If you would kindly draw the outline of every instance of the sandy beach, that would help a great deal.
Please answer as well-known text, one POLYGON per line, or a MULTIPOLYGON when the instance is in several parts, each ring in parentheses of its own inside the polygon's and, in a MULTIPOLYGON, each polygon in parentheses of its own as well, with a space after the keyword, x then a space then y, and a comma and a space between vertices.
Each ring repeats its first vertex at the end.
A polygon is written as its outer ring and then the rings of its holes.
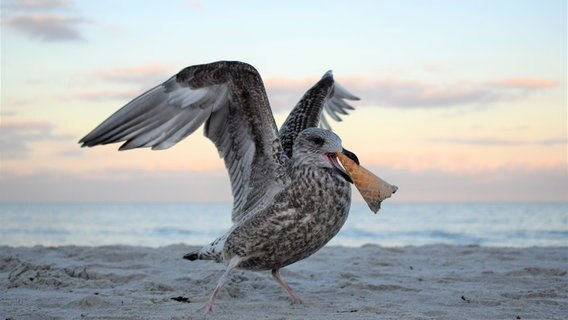
POLYGON ((158 248, 122 246, 84 247, 73 246, 20 248, 0 247, 0 319, 297 319, 565 319, 568 312, 568 248, 487 248, 475 246, 455 246, 441 245, 387 248, 368 244, 360 248, 326 247, 312 257, 284 269, 281 274, 309 305, 292 305, 268 272, 236 271, 215 305, 215 315, 205 317, 197 311, 210 295, 225 266, 207 261, 190 262, 180 258, 194 247, 179 244, 158 248))

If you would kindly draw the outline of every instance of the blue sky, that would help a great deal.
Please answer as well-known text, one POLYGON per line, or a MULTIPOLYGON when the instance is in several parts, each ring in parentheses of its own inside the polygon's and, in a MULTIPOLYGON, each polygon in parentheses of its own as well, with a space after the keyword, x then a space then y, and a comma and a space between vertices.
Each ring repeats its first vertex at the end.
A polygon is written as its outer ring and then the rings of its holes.
POLYGON ((304 92, 326 71, 333 68, 336 80, 362 98, 353 114, 333 127, 343 140, 375 173, 400 186, 399 201, 567 201, 568 188, 566 110, 566 1, 290 1, 286 2, 258 1, 141 1, 3 0, 2 5, 2 104, 0 126, 0 201, 230 201, 230 192, 223 166, 210 142, 198 133, 165 152, 142 150, 118 153, 115 146, 79 150, 76 141, 128 101, 187 66, 219 60, 242 60, 255 66, 264 78, 278 123, 304 92), (204 177, 210 177, 206 188, 193 182, 204 177))

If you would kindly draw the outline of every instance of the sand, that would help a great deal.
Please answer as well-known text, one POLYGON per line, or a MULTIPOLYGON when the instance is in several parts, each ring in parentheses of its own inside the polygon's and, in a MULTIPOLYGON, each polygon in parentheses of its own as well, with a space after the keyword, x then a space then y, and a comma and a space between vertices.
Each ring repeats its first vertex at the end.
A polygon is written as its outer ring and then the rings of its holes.
POLYGON ((215 304, 215 315, 206 317, 197 311, 211 293, 218 278, 224 269, 224 265, 206 261, 190 262, 180 258, 183 254, 195 248, 181 244, 158 248, 122 246, 82 247, 73 246, 20 248, 0 247, 0 319, 290 319, 566 319, 568 315, 568 248, 486 248, 475 246, 455 246, 441 245, 388 248, 372 245, 359 248, 327 247, 311 257, 284 269, 282 275, 309 305, 292 305, 268 272, 235 271, 229 283, 215 304))

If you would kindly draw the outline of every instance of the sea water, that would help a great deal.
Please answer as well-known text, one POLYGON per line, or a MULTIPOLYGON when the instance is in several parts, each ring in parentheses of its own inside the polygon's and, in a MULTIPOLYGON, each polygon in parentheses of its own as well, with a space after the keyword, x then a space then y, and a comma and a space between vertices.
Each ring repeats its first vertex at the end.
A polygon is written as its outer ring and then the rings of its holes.
MULTIPOLYGON (((329 245, 358 246, 369 243, 385 246, 395 246, 436 244, 473 245, 496 247, 568 246, 568 203, 529 204, 519 203, 495 204, 463 203, 392 203, 386 201, 378 214, 373 214, 364 203, 353 204, 346 224, 329 245)), ((70 245, 93 246, 123 244, 156 247, 179 243, 202 245, 210 242, 230 228, 231 205, 226 203, 78 204, 51 204, 0 204, 0 245, 17 246, 33 246, 37 245, 52 246, 70 245)))

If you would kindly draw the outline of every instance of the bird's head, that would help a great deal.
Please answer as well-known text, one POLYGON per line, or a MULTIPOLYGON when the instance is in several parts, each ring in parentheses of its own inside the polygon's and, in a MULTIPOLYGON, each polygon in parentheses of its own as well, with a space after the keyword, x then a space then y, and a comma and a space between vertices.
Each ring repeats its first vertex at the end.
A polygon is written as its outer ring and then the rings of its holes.
POLYGON ((302 131, 297 137, 294 142, 292 159, 295 163, 333 169, 348 181, 354 183, 350 177, 339 163, 337 159, 337 154, 342 153, 357 163, 359 163, 357 156, 353 153, 343 148, 340 137, 328 130, 317 128, 309 128, 302 131))

